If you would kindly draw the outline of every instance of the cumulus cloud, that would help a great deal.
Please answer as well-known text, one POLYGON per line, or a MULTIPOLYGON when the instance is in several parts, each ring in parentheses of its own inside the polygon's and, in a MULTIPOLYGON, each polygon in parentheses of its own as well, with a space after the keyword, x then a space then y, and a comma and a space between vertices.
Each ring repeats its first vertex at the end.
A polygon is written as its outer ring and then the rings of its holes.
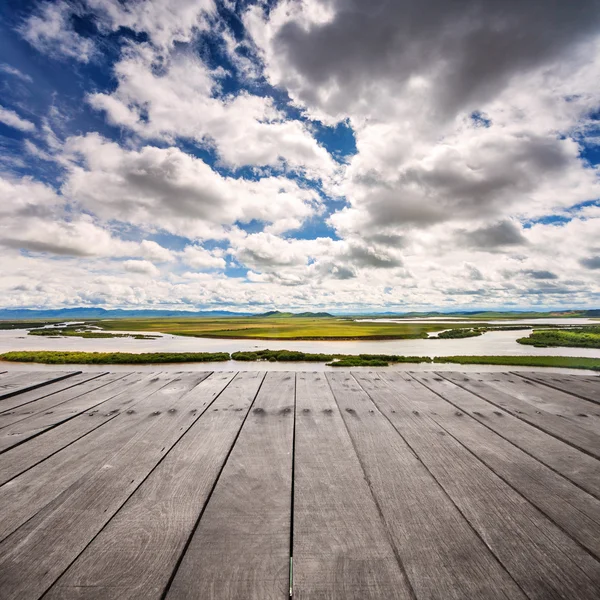
POLYGON ((232 226, 237 222, 248 222, 256 220, 272 223, 285 218, 294 217, 301 221, 318 212, 320 198, 314 190, 302 188, 296 183, 284 177, 264 177, 258 180, 248 180, 221 176, 202 160, 189 155, 174 147, 165 149, 146 145, 140 150, 127 150, 94 134, 82 137, 70 138, 65 144, 65 156, 71 156, 69 175, 63 187, 63 193, 101 218, 125 221, 153 230, 163 229, 178 234, 201 238, 223 237, 222 226, 232 226))
POLYGON ((149 261, 143 260, 127 260, 122 263, 123 268, 127 271, 131 273, 139 274, 149 276, 157 276, 159 273, 159 271, 153 263, 149 261))
POLYGON ((267 73, 274 83, 284 86, 302 103, 334 118, 342 118, 348 114, 370 114, 379 109, 395 110, 392 105, 425 97, 428 116, 437 120, 450 117, 467 106, 475 108, 501 90, 512 76, 546 63, 596 34, 600 23, 600 8, 594 0, 580 0, 568 8, 563 3, 534 0, 524 3, 514 0, 490 0, 484 3, 474 0, 461 0, 457 2, 409 0, 401 3, 391 3, 384 0, 284 0, 266 14, 259 3, 246 12, 245 22, 267 62, 267 73))
POLYGON ((245 166, 259 167, 266 166, 297 169, 319 177, 330 176, 337 167, 328 152, 317 143, 305 125, 296 120, 288 120, 269 97, 251 95, 245 92, 221 98, 217 94, 220 86, 218 75, 210 71, 194 54, 183 52, 174 53, 167 60, 148 45, 131 47, 115 66, 118 88, 110 93, 96 93, 89 96, 91 106, 104 112, 111 123, 128 129, 146 138, 173 140, 180 138, 190 138, 206 146, 215 148, 222 162, 235 169, 245 166))
POLYGON ((226 262, 219 252, 211 252, 197 245, 192 245, 186 247, 181 254, 181 259, 184 264, 195 269, 201 270, 218 269, 222 269, 226 267, 226 262))
MULTIPOLYGON (((475 1, 283 0, 277 3, 226 3, 216 11, 212 0, 82 0, 76 3, 60 1, 39 4, 19 28, 24 38, 47 56, 89 62, 100 58, 107 38, 128 31, 105 74, 115 76, 109 87, 88 83, 82 101, 109 125, 101 133, 76 133, 43 118, 38 127, 11 111, 0 112, 0 121, 33 135, 22 144, 28 153, 19 165, 53 162, 59 174, 55 187, 32 179, 8 175, 0 180, 0 244, 7 256, 0 291, 12 304, 66 304, 295 307, 336 309, 383 308, 592 305, 599 299, 600 173, 587 151, 598 141, 597 111, 600 104, 600 7, 592 0, 571 3, 506 0, 475 1), (314 118, 332 126, 343 120, 352 131, 356 145, 339 163, 327 149, 338 143, 331 131, 324 133, 314 118), (233 31, 221 13, 239 10, 247 32, 233 31), (74 28, 78 20, 89 22, 90 28, 74 28), (293 104, 284 110, 287 94, 293 104)), ((8 67, 0 66, 3 73, 28 81, 8 67)))

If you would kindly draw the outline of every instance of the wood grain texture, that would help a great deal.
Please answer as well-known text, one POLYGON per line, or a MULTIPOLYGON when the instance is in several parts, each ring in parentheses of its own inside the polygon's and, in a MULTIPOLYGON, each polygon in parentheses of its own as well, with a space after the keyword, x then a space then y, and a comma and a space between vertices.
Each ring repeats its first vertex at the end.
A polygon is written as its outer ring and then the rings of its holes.
POLYGON ((219 373, 206 380, 204 373, 188 373, 155 393, 163 395, 162 410, 148 416, 133 432, 131 441, 110 456, 100 468, 87 474, 45 507, 0 545, 0 587, 3 591, 3 599, 21 599, 25 593, 39 595, 46 591, 76 558, 112 517, 170 449, 198 418, 233 377, 232 373, 219 373))
POLYGON ((477 396, 445 379, 436 373, 418 373, 412 372, 411 376, 452 404, 456 408, 464 412, 491 430, 520 448, 595 497, 600 500, 600 471, 598 459, 590 456, 506 412, 501 410, 477 396))
MULTIPOLYGON (((123 399, 131 401, 126 410, 122 410, 104 426, 96 429, 85 438, 73 444, 9 482, 0 488, 0 510, 7 505, 15 505, 8 517, 0 522, 0 541, 71 487, 76 488, 80 480, 100 469, 112 456, 130 445, 134 445, 138 435, 142 435, 158 420, 162 421, 161 415, 171 398, 179 398, 193 386, 189 379, 180 380, 182 376, 176 373, 170 373, 165 377, 157 375, 149 380, 157 379, 156 383, 159 387, 153 389, 152 393, 143 398, 125 395, 123 399)), ((12 451, 0 456, 2 463, 7 456, 6 462, 10 465, 12 451)), ((76 419, 94 419, 87 413, 76 419)), ((44 437, 34 438, 33 442, 44 437)), ((100 412, 106 415, 106 409, 100 412)), ((207 375, 200 373, 201 377, 207 375)))
POLYGON ((538 408, 534 408, 509 394, 473 378, 468 374, 463 374, 451 372, 439 372, 440 376, 477 395, 490 403, 520 419, 537 427, 548 434, 552 435, 576 448, 585 452, 596 458, 600 458, 600 436, 564 418, 538 408))
POLYGON ((0 381, 0 411, 10 410, 16 407, 31 401, 30 395, 25 395, 26 392, 37 390, 37 394, 45 395, 46 390, 38 390, 52 383, 62 381, 81 372, 79 371, 27 372, 12 373, 0 381))
POLYGON ((4 424, 0 431, 0 453, 5 451, 44 431, 95 407, 118 393, 121 386, 118 382, 123 379, 128 373, 115 373, 105 375, 72 387, 64 392, 60 392, 26 405, 27 412, 21 407, 0 416, 6 415, 6 419, 0 418, 0 423, 4 424))
POLYGON ((70 391, 83 383, 101 379, 107 376, 107 372, 97 372, 80 373, 54 383, 47 384, 41 388, 26 392, 0 403, 1 408, 5 406, 0 412, 0 428, 17 421, 26 416, 30 415, 44 408, 49 408, 61 402, 61 398, 66 397, 62 394, 68 395, 70 391), (9 408, 13 402, 16 406, 9 408))
POLYGON ((553 374, 528 373, 514 373, 526 380, 535 381, 551 388, 556 389, 600 405, 600 377, 586 377, 574 375, 553 374))
POLYGON ((294 414, 294 373, 268 372, 253 406, 243 426, 238 439, 225 465, 196 530, 192 537, 166 596, 167 600, 180 599, 282 600, 288 597, 291 505, 292 453, 294 414))
POLYGON ((39 398, 35 398, 31 401, 15 408, 0 412, 0 429, 43 411, 48 410, 68 400, 97 387, 103 385, 104 381, 109 382, 119 376, 123 376, 128 373, 113 374, 98 372, 100 373, 80 373, 60 382, 46 386, 44 395, 39 394, 41 390, 36 391, 39 398), (85 383, 89 384, 83 387, 85 383))
POLYGON ((378 509, 324 373, 297 373, 293 546, 293 597, 301 600, 318 598, 359 600, 397 598, 414 598, 413 593, 397 559, 378 509))
POLYGON ((554 524, 536 508, 507 484, 427 415, 420 411, 417 403, 413 399, 414 392, 406 382, 394 381, 392 385, 378 375, 362 372, 354 375, 379 408, 388 418, 492 551, 531 600, 545 600, 552 598, 595 600, 600 587, 600 563, 554 524))
POLYGON ((471 376, 507 393, 531 406, 562 417, 576 424, 595 433, 600 433, 600 406, 567 393, 531 380, 504 373, 478 373, 471 376))
POLYGON ((239 373, 154 470, 109 523, 49 591, 44 597, 48 600, 54 599, 67 600, 82 598, 103 600, 160 599, 167 585, 229 452, 264 377, 264 372, 239 373))
MULTIPOLYGON (((127 376, 119 381, 119 393, 99 407, 90 410, 77 417, 49 430, 19 446, 10 449, 0 456, 0 486, 50 457, 54 458, 31 475, 21 479, 21 483, 16 484, 17 489, 22 485, 28 488, 38 480, 44 482, 44 495, 38 494, 35 499, 39 501, 45 496, 52 496, 54 490, 64 488, 54 487, 60 480, 59 473, 67 477, 67 481, 73 476, 75 467, 84 448, 87 448, 88 460, 101 459, 93 452, 101 445, 107 452, 114 448, 115 440, 111 445, 108 438, 99 435, 99 432, 84 441, 82 438, 116 417, 123 411, 132 410, 136 403, 142 402, 145 398, 170 381, 174 375, 155 373, 146 374, 138 373, 127 376), (81 439, 80 445, 70 449, 67 447, 81 439), (53 455, 65 449, 60 455, 53 455), (30 483, 23 483, 26 479, 30 483)), ((0 498, 5 492, 0 487, 0 498)), ((67 488, 69 483, 64 483, 67 488)))
POLYGON ((374 404, 350 373, 337 372, 326 374, 370 485, 379 505, 385 524, 417 598, 462 599, 468 598, 489 599, 526 598, 506 571, 460 513, 454 504, 390 423, 374 404))
POLYGON ((389 381, 403 380, 410 388, 411 400, 418 408, 475 455, 495 473, 541 511, 554 523, 598 558, 600 557, 600 501, 567 480, 501 437, 491 432, 484 426, 450 404, 406 373, 390 374, 382 375, 389 381))

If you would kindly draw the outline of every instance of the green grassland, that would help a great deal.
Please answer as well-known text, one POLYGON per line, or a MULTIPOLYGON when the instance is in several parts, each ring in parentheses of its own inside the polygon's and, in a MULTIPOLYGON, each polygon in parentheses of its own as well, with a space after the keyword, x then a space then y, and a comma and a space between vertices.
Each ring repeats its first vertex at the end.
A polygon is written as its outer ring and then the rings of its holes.
POLYGON ((360 322, 342 318, 328 317, 314 318, 292 317, 286 316, 270 317, 184 318, 139 319, 125 319, 101 321, 95 323, 107 331, 116 330, 156 332, 188 336, 216 338, 236 338, 304 340, 343 340, 366 339, 376 340, 395 339, 411 339, 428 338, 427 333, 446 329, 464 327, 464 324, 435 323, 408 323, 360 322))
POLYGON ((102 331, 95 329, 88 329, 80 325, 76 326, 71 325, 63 328, 55 328, 41 329, 37 328, 29 330, 28 335, 44 337, 78 337, 90 339, 117 338, 123 338, 132 337, 135 339, 156 339, 156 336, 141 334, 121 334, 102 331))
POLYGON ((140 353, 106 352, 48 351, 14 351, 0 355, 0 360, 15 362, 21 362, 51 364, 149 364, 172 363, 213 362, 230 360, 230 354, 225 352, 211 353, 204 352, 194 353, 140 353))
POLYGON ((520 338, 516 341, 521 344, 530 345, 537 347, 569 347, 592 348, 600 349, 600 326, 587 326, 589 327, 574 328, 558 330, 549 330, 543 329, 532 332, 528 337, 520 338))
POLYGON ((36 351, 20 351, 10 352, 0 355, 0 360, 15 362, 23 362, 53 364, 146 364, 174 363, 217 362, 232 360, 248 361, 292 362, 324 362, 333 367, 385 367, 395 363, 445 363, 537 367, 557 367, 600 371, 600 358, 539 356, 456 356, 431 358, 425 357, 386 355, 340 355, 314 354, 282 350, 278 351, 265 350, 257 352, 242 352, 231 355, 225 352, 209 353, 132 353, 36 351))

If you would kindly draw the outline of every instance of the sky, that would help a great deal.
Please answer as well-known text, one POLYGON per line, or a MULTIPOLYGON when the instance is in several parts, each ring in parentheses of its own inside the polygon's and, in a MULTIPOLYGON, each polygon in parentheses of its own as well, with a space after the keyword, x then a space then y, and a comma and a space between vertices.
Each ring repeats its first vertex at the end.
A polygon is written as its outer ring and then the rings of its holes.
POLYGON ((102 307, 253 311, 280 309, 346 312, 437 310, 599 308, 600 299, 600 4, 595 0, 293 0, 3 0, 0 17, 0 306, 10 308, 102 307))

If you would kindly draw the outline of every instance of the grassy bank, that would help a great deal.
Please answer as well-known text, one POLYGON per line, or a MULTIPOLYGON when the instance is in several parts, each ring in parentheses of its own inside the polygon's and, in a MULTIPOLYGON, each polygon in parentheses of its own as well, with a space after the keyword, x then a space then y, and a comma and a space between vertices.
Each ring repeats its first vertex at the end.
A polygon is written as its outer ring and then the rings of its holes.
POLYGON ((600 371, 600 358, 576 357, 542 356, 447 356, 445 357, 436 357, 433 362, 440 363, 472 364, 489 365, 516 366, 565 368, 595 370, 600 371))
POLYGON ((600 327, 600 326, 587 327, 553 330, 541 330, 532 332, 528 337, 518 339, 517 343, 539 347, 569 347, 592 348, 600 348, 600 327))
POLYGON ((451 329, 447 331, 443 331, 436 336, 440 339, 459 339, 463 338, 476 337, 482 335, 485 331, 485 329, 471 328, 459 328, 455 329, 451 329))
POLYGON ((256 352, 236 352, 231 355, 225 352, 207 353, 123 353, 36 351, 20 351, 10 352, 0 355, 0 360, 19 362, 54 364, 147 364, 174 363, 211 362, 227 361, 231 359, 241 361, 298 362, 324 362, 333 367, 383 367, 399 363, 446 363, 515 366, 542 367, 554 367, 578 369, 600 370, 600 358, 541 356, 455 356, 430 358, 420 356, 380 355, 363 354, 353 355, 315 354, 282 350, 278 351, 263 350, 256 352))
POLYGON ((156 336, 144 334, 121 334, 82 328, 80 327, 69 326, 64 328, 32 329, 28 332, 28 335, 46 337, 77 337, 91 339, 120 338, 147 339, 156 339, 156 336))
POLYGON ((0 355, 0 360, 15 362, 42 363, 47 364, 149 364, 172 363, 213 362, 230 360, 230 354, 221 352, 215 353, 132 353, 114 352, 34 351, 15 351, 0 355))

